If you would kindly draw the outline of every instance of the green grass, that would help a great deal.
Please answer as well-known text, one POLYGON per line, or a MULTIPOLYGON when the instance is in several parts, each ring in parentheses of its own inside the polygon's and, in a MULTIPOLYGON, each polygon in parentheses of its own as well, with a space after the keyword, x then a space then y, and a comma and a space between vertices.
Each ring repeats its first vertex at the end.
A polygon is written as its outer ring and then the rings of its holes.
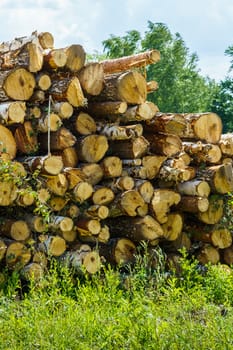
POLYGON ((29 287, 25 286, 16 273, 8 277, 7 283, 2 286, 0 301, 0 349, 18 350, 33 349, 96 350, 121 349, 144 350, 148 349, 207 350, 217 349, 221 350, 233 349, 233 269, 226 270, 218 266, 208 266, 205 270, 198 268, 196 260, 190 260, 183 254, 180 274, 168 273, 162 260, 158 262, 156 268, 152 268, 148 263, 147 257, 138 259, 134 268, 116 270, 105 267, 102 272, 92 277, 84 275, 76 276, 69 270, 54 263, 45 278, 39 282, 32 282, 29 287))

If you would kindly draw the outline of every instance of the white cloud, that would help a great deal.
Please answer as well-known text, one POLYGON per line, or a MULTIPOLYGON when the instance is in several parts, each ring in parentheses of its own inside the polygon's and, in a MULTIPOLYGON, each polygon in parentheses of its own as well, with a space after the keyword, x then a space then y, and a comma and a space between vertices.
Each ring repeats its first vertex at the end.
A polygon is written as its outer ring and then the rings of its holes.
POLYGON ((143 34, 148 28, 148 21, 165 23, 172 33, 179 32, 191 52, 196 52, 200 59, 200 66, 207 67, 202 69, 203 73, 210 72, 210 66, 214 75, 226 74, 226 63, 222 64, 225 59, 224 52, 227 47, 233 44, 232 32, 233 14, 233 0, 227 0, 137 0, 67 0, 1 0, 0 20, 1 24, 1 32, 0 41, 7 41, 20 36, 30 35, 33 30, 52 32, 56 47, 63 47, 75 43, 82 44, 87 52, 102 51, 102 41, 108 38, 112 34, 121 36, 130 30, 135 29, 143 34), (214 60, 215 64, 203 64, 209 61, 214 60))

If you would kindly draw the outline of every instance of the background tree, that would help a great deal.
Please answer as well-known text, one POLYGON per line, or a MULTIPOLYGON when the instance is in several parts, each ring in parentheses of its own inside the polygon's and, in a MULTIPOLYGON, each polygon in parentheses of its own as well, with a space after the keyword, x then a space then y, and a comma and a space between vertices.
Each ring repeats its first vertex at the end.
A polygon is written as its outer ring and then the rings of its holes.
POLYGON ((201 76, 197 67, 198 58, 195 53, 191 54, 186 46, 184 41, 179 33, 172 34, 166 25, 162 23, 154 23, 148 20, 148 29, 143 36, 136 30, 129 31, 122 37, 111 35, 109 39, 103 41, 103 46, 107 56, 111 58, 118 57, 148 50, 153 48, 159 50, 161 55, 161 61, 147 67, 147 81, 156 80, 159 85, 159 89, 155 92, 149 95, 148 98, 158 105, 159 109, 163 112, 201 112, 210 110, 214 95, 217 89, 217 85, 215 81, 201 76))
MULTIPOLYGON (((233 80, 230 76, 226 76, 226 78, 220 82, 218 90, 217 90, 213 100, 212 107, 212 111, 218 114, 221 118, 223 122, 223 132, 233 132, 233 80)), ((225 54, 231 57, 231 62, 229 70, 229 74, 232 71, 233 67, 233 46, 229 46, 225 51, 225 54)))

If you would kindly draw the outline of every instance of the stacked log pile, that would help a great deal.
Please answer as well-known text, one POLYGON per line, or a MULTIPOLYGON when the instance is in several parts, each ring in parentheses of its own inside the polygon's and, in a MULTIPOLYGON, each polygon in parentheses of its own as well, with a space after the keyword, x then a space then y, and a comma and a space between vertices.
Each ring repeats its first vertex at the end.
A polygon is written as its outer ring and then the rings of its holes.
POLYGON ((20 270, 25 277, 31 274, 42 275, 47 265, 49 256, 53 256, 79 271, 84 266, 89 273, 94 273, 100 269, 102 260, 115 264, 132 262, 138 245, 144 240, 152 247, 160 245, 165 252, 174 256, 182 246, 193 250, 201 263, 223 261, 230 265, 233 261, 232 234, 228 226, 223 224, 225 196, 233 189, 233 174, 232 169, 233 143, 231 135, 222 135, 222 125, 220 117, 213 113, 187 114, 170 113, 166 114, 159 111, 156 105, 148 100, 148 95, 159 87, 155 81, 147 81, 143 69, 150 64, 155 64, 160 58, 159 51, 153 50, 132 56, 98 62, 86 62, 86 53, 81 45, 73 45, 55 50, 52 33, 35 33, 28 37, 19 38, 0 45, 0 181, 0 260, 3 267, 20 270))

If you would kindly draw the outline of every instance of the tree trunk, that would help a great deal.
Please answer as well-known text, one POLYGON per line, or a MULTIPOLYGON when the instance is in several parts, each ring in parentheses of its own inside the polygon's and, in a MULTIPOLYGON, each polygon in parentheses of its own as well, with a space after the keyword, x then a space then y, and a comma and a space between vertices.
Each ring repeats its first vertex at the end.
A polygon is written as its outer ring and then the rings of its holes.
POLYGON ((37 136, 36 130, 33 128, 32 123, 31 121, 25 121, 24 123, 19 125, 16 129, 14 133, 14 137, 19 153, 26 155, 30 155, 35 154, 38 150, 39 146, 37 136))
POLYGON ((94 119, 88 114, 83 112, 80 112, 75 119, 75 129, 78 133, 78 134, 86 136, 86 135, 95 134, 97 129, 96 123, 94 119))
POLYGON ((89 63, 82 68, 78 73, 77 75, 84 93, 85 94, 93 96, 97 96, 97 95, 101 94, 102 91, 104 86, 104 75, 102 63, 94 62, 93 63, 89 63))
MULTIPOLYGON (((140 216, 140 210, 145 207, 145 202, 143 198, 139 193, 138 191, 134 190, 128 190, 130 191, 126 191, 121 194, 117 195, 114 201, 113 200, 109 206, 109 217, 113 217, 125 215, 130 216, 140 216)), ((147 214, 146 212, 145 215, 147 214)))
POLYGON ((96 185, 98 186, 94 188, 94 192, 92 196, 92 200, 95 205, 108 205, 114 200, 115 196, 114 192, 109 188, 104 186, 100 186, 96 185))
POLYGON ((43 241, 44 242, 39 243, 38 249, 43 252, 47 254, 45 255, 51 256, 58 257, 62 255, 66 250, 66 243, 64 239, 64 238, 57 236, 52 236, 52 235, 43 241))
POLYGON ((52 97, 55 101, 64 101, 68 102, 74 107, 82 107, 86 105, 86 98, 84 97, 82 89, 78 78, 76 77, 70 77, 62 78, 59 74, 55 74, 51 76, 52 82, 52 84, 48 91, 47 91, 52 97))
POLYGON ((223 215, 224 211, 224 202, 222 198, 220 197, 216 198, 216 197, 217 196, 213 195, 209 197, 209 206, 207 211, 203 212, 199 212, 197 216, 200 221, 207 224, 215 224, 219 222, 223 215))
POLYGON ((67 61, 67 56, 64 50, 65 49, 52 49, 50 50, 44 54, 44 62, 43 69, 48 70, 55 70, 64 67, 67 61))
POLYGON ((79 159, 82 161, 90 163, 96 163, 100 161, 104 156, 108 149, 108 143, 107 138, 103 135, 91 134, 93 135, 88 135, 77 140, 77 150, 79 159))
POLYGON ((168 213, 167 216, 167 221, 161 225, 163 232, 163 238, 169 241, 173 241, 177 240, 182 231, 183 225, 183 217, 181 213, 175 212, 176 213, 168 213))
POLYGON ((180 139, 177 135, 169 134, 145 134, 144 132, 144 136, 148 141, 150 145, 150 151, 155 154, 158 154, 170 157, 174 156, 182 150, 182 143, 180 139))
POLYGON ((209 167, 208 167, 202 170, 199 167, 198 171, 199 169, 197 176, 201 179, 208 182, 209 186, 210 184, 211 191, 215 193, 226 194, 233 191, 233 171, 232 166, 229 162, 224 164, 217 165, 209 167))
POLYGON ((219 263, 220 259, 220 255, 218 249, 209 244, 205 244, 197 254, 197 256, 196 257, 199 262, 203 264, 209 264, 207 263, 215 264, 219 263))
POLYGON ((128 159, 133 158, 131 159, 139 158, 143 157, 148 151, 149 143, 143 136, 140 136, 135 138, 126 140, 122 140, 110 141, 109 144, 109 153, 120 158, 124 159, 128 159))
POLYGON ((209 202, 207 198, 203 197, 195 196, 182 195, 180 201, 176 207, 177 210, 185 212, 193 213, 197 213, 202 212, 202 213, 207 211, 209 206, 209 202))
POLYGON ((98 133, 102 134, 100 135, 105 135, 108 139, 113 141, 116 140, 125 140, 133 138, 141 137, 143 133, 143 129, 141 124, 137 123, 138 124, 123 126, 112 124, 108 124, 102 125, 104 124, 98 124, 97 129, 98 133))
POLYGON ((29 157, 25 158, 23 162, 26 168, 32 173, 37 170, 39 170, 40 174, 51 175, 57 175, 61 172, 63 168, 63 164, 62 159, 60 156, 47 155, 48 156, 41 156, 29 157))
POLYGON ((61 151, 69 147, 70 147, 74 146, 76 142, 76 138, 70 130, 62 126, 62 127, 57 130, 58 131, 51 132, 48 136, 48 133, 42 133, 38 135, 38 142, 39 140, 41 150, 48 151, 48 146, 50 146, 50 149, 52 152, 61 151), (49 145, 48 144, 49 141, 49 145))
MULTIPOLYGON (((147 97, 147 88, 146 81, 142 74, 136 71, 128 71, 128 72, 117 74, 119 73, 105 76, 104 83, 104 87, 100 94, 95 97, 95 101, 103 102, 104 101, 124 101, 130 104, 140 104, 145 102, 147 97)), ((92 99, 89 100, 92 101, 92 99)))
POLYGON ((122 101, 106 101, 102 102, 96 102, 88 103, 87 109, 89 113, 95 117, 95 119, 99 117, 102 117, 115 116, 115 118, 120 114, 124 113, 127 109, 127 103, 122 101))
POLYGON ((191 196, 208 197, 210 193, 210 187, 207 181, 200 180, 196 179, 193 179, 193 180, 180 183, 177 184, 177 189, 180 194, 183 195, 191 196))
POLYGON ((0 152, 5 153, 6 153, 9 155, 10 159, 14 159, 16 157, 17 147, 15 139, 13 136, 12 132, 7 128, 1 125, 0 126, 0 152))
POLYGON ((188 142, 184 142, 182 143, 184 151, 189 154, 192 159, 192 162, 199 164, 202 163, 214 164, 218 163, 221 159, 222 155, 220 147, 217 145, 208 143, 204 144, 202 142, 198 142, 198 147, 196 147, 197 143, 188 142))
POLYGON ((123 216, 114 219, 112 218, 106 221, 109 228, 111 237, 125 237, 135 242, 139 242, 143 240, 150 241, 163 236, 163 230, 160 224, 150 215, 146 215, 145 217, 131 217, 123 216))
POLYGON ((181 197, 180 194, 172 190, 168 189, 155 189, 154 192, 150 205, 150 209, 151 215, 155 217, 158 221, 159 223, 163 224, 167 222, 168 218, 168 214, 170 210, 170 209, 173 205, 177 205, 180 201, 181 197))
POLYGON ((26 221, 22 220, 18 220, 3 218, 1 218, 1 226, 0 233, 5 236, 14 240, 19 241, 24 241, 28 239, 31 233, 26 221))
POLYGON ((29 248, 27 248, 25 244, 21 242, 11 241, 7 241, 3 240, 7 246, 6 255, 5 254, 6 265, 11 269, 15 270, 19 270, 23 268, 26 264, 28 264, 31 258, 31 252, 29 248))
POLYGON ((0 102, 11 100, 26 101, 30 99, 33 94, 36 83, 35 79, 33 74, 28 71, 24 68, 17 68, 13 70, 4 71, 0 71, 0 102))
POLYGON ((109 178, 120 177, 122 172, 122 162, 120 158, 115 156, 107 156, 109 157, 104 157, 100 164, 103 170, 104 178, 109 178))
MULTIPOLYGON (((120 119, 121 123, 127 124, 129 122, 143 121, 147 121, 153 118, 156 113, 157 111, 158 113, 158 108, 154 103, 149 101, 146 101, 141 103, 134 106, 129 106, 125 112, 124 112, 120 115, 120 119)), ((143 126, 144 128, 144 123, 143 126)))
POLYGON ((23 123, 26 115, 26 106, 25 102, 17 101, 13 102, 9 102, 0 104, 0 118, 3 124, 9 125, 17 123, 23 123))
POLYGON ((113 239, 110 239, 108 243, 106 244, 100 244, 99 246, 99 250, 100 256, 104 257, 106 261, 112 264, 124 265, 135 261, 136 245, 130 240, 126 238, 117 238, 113 239))
POLYGON ((86 53, 82 45, 74 44, 65 48, 64 51, 67 57, 65 68, 72 72, 78 72, 84 66, 86 58, 86 53))
POLYGON ((140 53, 134 55, 126 56, 114 59, 112 59, 101 61, 104 71, 105 74, 110 74, 118 72, 126 71, 126 70, 138 68, 147 66, 148 65, 153 64, 159 61, 160 59, 160 51, 154 49, 152 50, 140 53))

